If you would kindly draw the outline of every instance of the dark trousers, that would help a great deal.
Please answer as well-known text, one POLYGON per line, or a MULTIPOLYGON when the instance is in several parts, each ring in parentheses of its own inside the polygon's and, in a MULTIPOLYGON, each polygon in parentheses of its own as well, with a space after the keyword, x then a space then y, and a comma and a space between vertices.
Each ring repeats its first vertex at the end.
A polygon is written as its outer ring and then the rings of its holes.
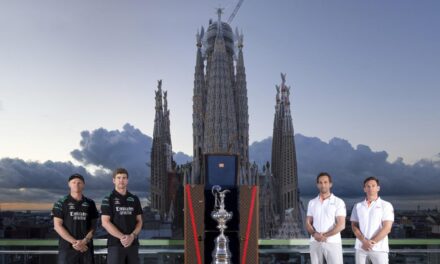
POLYGON ((86 252, 82 253, 74 249, 59 249, 58 258, 58 264, 94 264, 94 259, 93 246, 86 251, 86 252))
POLYGON ((133 245, 131 246, 126 248, 118 246, 108 246, 107 264, 139 264, 139 246, 137 245, 133 245))

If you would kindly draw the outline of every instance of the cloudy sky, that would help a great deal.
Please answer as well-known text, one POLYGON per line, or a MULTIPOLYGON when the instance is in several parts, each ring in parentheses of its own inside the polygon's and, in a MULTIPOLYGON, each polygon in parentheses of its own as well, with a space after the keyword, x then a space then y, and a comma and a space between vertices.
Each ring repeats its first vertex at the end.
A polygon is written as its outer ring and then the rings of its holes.
MULTIPOLYGON (((125 124, 122 129, 112 130, 101 128, 90 131, 82 131, 78 149, 73 149, 70 153, 75 162, 82 165, 76 165, 69 161, 61 162, 50 161, 36 162, 15 158, 0 158, 0 202, 51 202, 67 192, 66 177, 75 172, 84 174, 86 183, 86 194, 99 202, 112 187, 109 171, 120 166, 127 168, 130 174, 129 189, 140 196, 144 202, 149 195, 150 172, 146 164, 150 159, 148 151, 151 147, 152 139, 130 124, 125 124), (96 169, 92 171, 85 169, 91 166, 96 169)), ((324 142, 318 138, 299 134, 295 136, 297 155, 300 193, 303 200, 316 195, 315 178, 318 172, 327 171, 333 176, 334 182, 333 191, 347 200, 348 204, 362 196, 362 180, 373 174, 381 179, 382 194, 392 199, 397 208, 415 208, 418 204, 424 208, 435 208, 440 202, 438 179, 440 175, 440 156, 433 160, 421 160, 412 165, 405 164, 401 159, 391 162, 387 161, 388 155, 385 151, 375 152, 365 145, 352 146, 348 141, 340 138, 333 138, 328 142, 324 142)), ((261 166, 271 159, 271 137, 250 145, 250 158, 261 166)), ((181 164, 191 159, 180 152, 174 159, 181 164)))
MULTIPOLYGON (((5 174, 15 162, 25 162, 26 166, 70 165, 72 171, 78 166, 97 165, 104 170, 108 164, 101 163, 111 157, 95 157, 79 144, 97 129, 103 133, 114 131, 151 136, 153 131, 154 93, 158 79, 163 79, 163 88, 168 90, 173 146, 174 151, 192 152, 192 95, 196 48, 195 35, 199 27, 207 26, 209 18, 215 18, 215 7, 225 7, 225 20, 231 13, 237 1, 228 0, 149 1, 85 1, 28 0, 24 1, 0 1, 0 153, 2 180, 10 181, 12 177, 5 174)), ((244 36, 244 52, 248 88, 251 143, 271 137, 274 110, 275 84, 280 82, 279 72, 287 72, 287 82, 292 88, 291 98, 295 132, 321 141, 329 146, 334 137, 345 140, 355 149, 359 144, 367 146, 374 153, 386 152, 385 163, 399 162, 406 166, 416 166, 420 160, 436 163, 440 149, 440 113, 438 106, 440 95, 440 36, 438 32, 440 5, 439 1, 387 0, 359 1, 253 0, 244 2, 231 27, 242 29, 244 36)), ((106 153, 116 159, 122 159, 117 153, 106 153)))

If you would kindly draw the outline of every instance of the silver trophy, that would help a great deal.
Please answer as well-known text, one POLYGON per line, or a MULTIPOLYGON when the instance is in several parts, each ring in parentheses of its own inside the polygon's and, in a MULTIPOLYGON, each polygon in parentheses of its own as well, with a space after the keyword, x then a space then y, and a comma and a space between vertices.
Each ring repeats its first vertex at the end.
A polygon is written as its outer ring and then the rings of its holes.
POLYGON ((221 191, 221 187, 217 185, 212 187, 212 194, 214 195, 215 201, 214 209, 211 213, 211 217, 219 223, 217 227, 220 231, 220 235, 215 238, 215 248, 212 254, 213 260, 212 264, 231 264, 231 253, 229 249, 229 239, 224 235, 224 231, 227 227, 226 222, 232 219, 232 212, 227 212, 225 209, 225 205, 224 201, 226 193, 230 192, 229 190, 225 190, 221 191))

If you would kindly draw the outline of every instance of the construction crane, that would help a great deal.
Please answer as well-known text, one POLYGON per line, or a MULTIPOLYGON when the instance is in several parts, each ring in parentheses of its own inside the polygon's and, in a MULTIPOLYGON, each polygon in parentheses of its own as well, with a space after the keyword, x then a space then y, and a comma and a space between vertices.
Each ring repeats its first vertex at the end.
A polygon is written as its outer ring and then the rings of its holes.
POLYGON ((230 24, 235 17, 244 0, 239 0, 239 1, 236 6, 229 18, 228 17, 227 23, 230 24))

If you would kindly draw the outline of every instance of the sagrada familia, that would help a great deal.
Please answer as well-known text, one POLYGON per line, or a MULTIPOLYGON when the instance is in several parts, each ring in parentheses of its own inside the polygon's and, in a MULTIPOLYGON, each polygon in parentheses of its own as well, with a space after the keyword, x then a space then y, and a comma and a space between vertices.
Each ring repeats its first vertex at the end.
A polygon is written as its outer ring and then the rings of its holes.
MULTIPOLYGON (((228 23, 221 21, 221 11, 216 22, 210 20, 206 33, 203 26, 196 36, 196 57, 193 93, 193 158, 192 163, 182 166, 183 181, 176 184, 200 184, 203 167, 203 158, 205 154, 220 153, 238 156, 238 185, 260 185, 260 237, 265 238, 293 238, 302 236, 302 216, 299 197, 297 167, 293 125, 290 107, 290 88, 286 84, 286 75, 281 73, 282 81, 276 88, 275 111, 273 127, 272 158, 260 171, 255 163, 251 164, 249 156, 249 119, 246 75, 243 52, 243 35, 237 30, 233 31, 228 23)), ((168 219, 177 204, 182 204, 175 200, 184 199, 172 193, 177 187, 169 185, 177 182, 172 177, 177 177, 176 168, 173 164, 170 130, 170 114, 167 103, 167 92, 162 91, 162 81, 158 81, 156 96, 154 128, 151 155, 151 208, 157 212, 162 219, 168 219)))

